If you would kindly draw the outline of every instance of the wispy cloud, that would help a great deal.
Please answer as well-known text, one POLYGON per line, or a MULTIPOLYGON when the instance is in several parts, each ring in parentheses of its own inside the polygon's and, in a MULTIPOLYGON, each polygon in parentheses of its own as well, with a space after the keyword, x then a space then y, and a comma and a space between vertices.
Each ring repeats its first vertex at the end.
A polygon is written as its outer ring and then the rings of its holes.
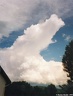
POLYGON ((63 67, 61 62, 52 61, 54 60, 48 62, 44 60, 42 56, 41 57, 40 52, 50 44, 53 43, 52 39, 53 37, 60 28, 65 25, 61 18, 58 18, 56 14, 52 15, 49 19, 48 18, 45 22, 36 24, 37 25, 33 25, 29 27, 25 30, 24 31, 25 34, 19 37, 11 47, 9 48, 4 49, 0 50, 0 63, 3 67, 11 79, 12 80, 25 80, 29 82, 34 82, 46 84, 48 83, 52 83, 58 85, 56 84, 61 84, 66 83, 67 78, 66 74, 63 70, 63 67))
POLYGON ((62 38, 63 36, 64 40, 69 41, 72 39, 70 35, 64 34, 62 34, 62 38))
POLYGON ((62 34, 63 37, 66 37, 66 34, 62 34))
POLYGON ((65 39, 66 41, 70 41, 71 40, 71 36, 69 34, 65 39))

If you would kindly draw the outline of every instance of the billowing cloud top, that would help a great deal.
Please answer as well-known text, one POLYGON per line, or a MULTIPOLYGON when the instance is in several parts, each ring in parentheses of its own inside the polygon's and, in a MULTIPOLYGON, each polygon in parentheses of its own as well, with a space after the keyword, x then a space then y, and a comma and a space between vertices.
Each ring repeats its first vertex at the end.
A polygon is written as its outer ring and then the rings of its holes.
POLYGON ((41 23, 34 25, 31 26, 25 30, 24 31, 24 35, 18 37, 18 38, 10 48, 8 48, 0 50, 0 62, 1 64, 4 68, 9 76, 12 80, 24 80, 30 82, 42 83, 46 84, 48 83, 61 84, 65 83, 67 79, 66 74, 67 73, 63 72, 63 68, 61 62, 49 61, 50 62, 45 61, 41 55, 40 54, 41 50, 42 50, 48 46, 49 44, 54 43, 52 40, 53 37, 60 28, 65 25, 61 18, 58 18, 57 15, 53 14, 55 15, 53 15, 48 19, 42 23, 41 23))

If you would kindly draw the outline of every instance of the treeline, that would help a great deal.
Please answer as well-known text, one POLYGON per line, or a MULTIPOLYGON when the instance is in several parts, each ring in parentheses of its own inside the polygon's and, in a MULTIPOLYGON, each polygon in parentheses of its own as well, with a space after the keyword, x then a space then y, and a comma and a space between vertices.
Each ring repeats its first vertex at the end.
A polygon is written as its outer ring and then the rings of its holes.
POLYGON ((56 85, 56 88, 55 85, 51 84, 46 86, 32 86, 28 83, 24 81, 20 82, 14 82, 5 88, 5 96, 56 96, 56 94, 72 94, 73 92, 73 83, 68 83, 70 84, 60 86, 60 84, 58 89, 56 85))
POLYGON ((8 86, 6 87, 5 92, 5 96, 56 96, 57 89, 56 89, 55 85, 51 84, 46 87, 44 86, 32 86, 28 83, 23 81, 24 82, 14 82, 8 86))

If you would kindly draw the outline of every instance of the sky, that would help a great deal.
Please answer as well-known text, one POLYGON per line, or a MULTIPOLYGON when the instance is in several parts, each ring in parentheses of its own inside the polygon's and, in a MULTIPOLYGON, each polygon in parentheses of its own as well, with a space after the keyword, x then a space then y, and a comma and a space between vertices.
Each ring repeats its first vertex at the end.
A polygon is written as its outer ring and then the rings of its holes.
POLYGON ((12 81, 25 81, 33 83, 42 84, 48 84, 52 83, 56 85, 58 85, 65 84, 68 78, 67 75, 67 73, 63 71, 62 60, 65 50, 65 46, 73 39, 73 11, 72 13, 73 7, 73 0, 20 0, 0 0, 0 64, 3 68, 11 80, 12 81))

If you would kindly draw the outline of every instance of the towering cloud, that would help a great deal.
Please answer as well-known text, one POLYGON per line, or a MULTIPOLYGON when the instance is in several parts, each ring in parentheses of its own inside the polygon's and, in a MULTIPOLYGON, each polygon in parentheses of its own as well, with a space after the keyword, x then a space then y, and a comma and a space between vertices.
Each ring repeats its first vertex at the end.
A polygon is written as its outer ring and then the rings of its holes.
POLYGON ((63 72, 63 70, 61 62, 49 61, 50 62, 45 61, 41 55, 40 54, 40 53, 45 47, 46 49, 48 45, 55 42, 53 41, 52 40, 53 37, 60 28, 65 25, 61 18, 58 18, 57 15, 53 14, 55 15, 51 15, 51 17, 45 21, 45 22, 34 25, 32 25, 28 28, 25 30, 24 31, 24 35, 18 37, 18 38, 10 48, 8 48, 0 50, 0 62, 1 64, 4 68, 11 79, 12 80, 25 80, 29 82, 43 83, 45 84, 49 83, 60 84, 65 83, 67 78, 65 72, 63 72))

